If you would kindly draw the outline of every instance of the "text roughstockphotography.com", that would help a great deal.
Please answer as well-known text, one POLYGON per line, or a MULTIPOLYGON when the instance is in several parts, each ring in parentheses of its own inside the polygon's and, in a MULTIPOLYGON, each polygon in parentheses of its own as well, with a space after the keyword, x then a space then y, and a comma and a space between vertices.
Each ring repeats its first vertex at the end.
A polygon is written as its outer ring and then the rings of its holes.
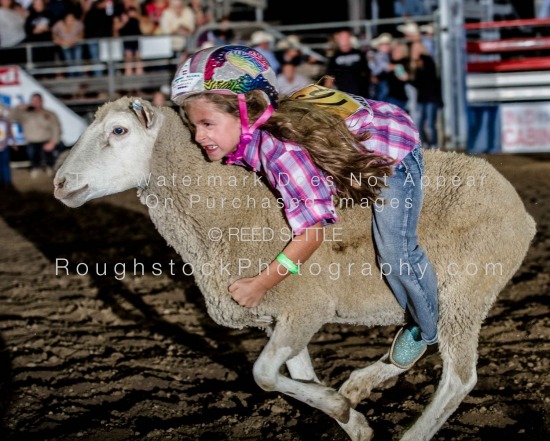
MULTIPOLYGON (((72 262, 65 258, 55 258, 55 275, 59 277, 66 276, 85 276, 93 274, 97 276, 112 277, 120 281, 128 277, 140 277, 149 274, 156 276, 168 275, 173 276, 179 275, 194 276, 198 275, 207 276, 250 276, 269 270, 270 261, 254 258, 239 258, 231 262, 227 262, 222 259, 204 263, 199 266, 188 263, 176 262, 172 260, 164 262, 143 263, 134 258, 132 263, 127 262, 109 263, 104 262, 91 264, 82 262, 72 262)), ((312 262, 308 261, 299 266, 298 276, 303 275, 319 276, 326 275, 333 281, 346 277, 354 276, 382 278, 398 271, 400 275, 416 273, 419 280, 423 278, 427 267, 420 265, 412 266, 400 260, 400 264, 396 269, 386 263, 376 266, 369 262, 350 262, 345 264, 337 262, 312 262)), ((501 262, 473 262, 465 263, 449 262, 444 269, 449 275, 458 277, 482 275, 489 276, 503 276, 505 268, 501 262)), ((281 268, 281 274, 286 274, 286 270, 281 268)))

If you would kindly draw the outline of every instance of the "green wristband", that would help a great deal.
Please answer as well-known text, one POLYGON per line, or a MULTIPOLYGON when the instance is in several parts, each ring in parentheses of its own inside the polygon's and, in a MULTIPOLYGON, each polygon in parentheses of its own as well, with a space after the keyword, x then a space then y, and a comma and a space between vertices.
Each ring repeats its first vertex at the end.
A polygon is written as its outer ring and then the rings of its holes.
POLYGON ((292 274, 297 274, 299 271, 299 266, 296 264, 290 259, 285 255, 281 252, 276 258, 277 261, 292 274))

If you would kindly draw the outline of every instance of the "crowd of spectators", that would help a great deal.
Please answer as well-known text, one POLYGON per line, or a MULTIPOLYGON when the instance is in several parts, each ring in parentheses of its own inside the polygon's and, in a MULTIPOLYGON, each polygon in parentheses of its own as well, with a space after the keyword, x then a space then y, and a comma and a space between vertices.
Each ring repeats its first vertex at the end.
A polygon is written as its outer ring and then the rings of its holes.
MULTIPOLYGON (((289 95, 303 87, 314 82, 349 93, 376 100, 389 102, 402 108, 409 113, 418 125, 423 145, 427 148, 437 148, 439 144, 437 123, 439 111, 443 104, 440 78, 435 50, 436 46, 433 38, 434 28, 432 24, 419 25, 411 20, 402 25, 397 26, 394 33, 384 32, 369 40, 356 35, 351 28, 342 28, 333 33, 326 56, 326 61, 322 63, 309 56, 304 56, 299 49, 299 41, 292 35, 292 47, 288 48, 278 45, 269 57, 276 57, 278 61, 278 78, 281 93, 289 95)), ((261 53, 270 50, 269 46, 264 46, 261 53)))
MULTIPOLYGON (((81 64, 84 59, 98 60, 100 56, 100 45, 97 39, 109 37, 122 37, 125 66, 124 74, 143 74, 137 39, 130 38, 151 35, 162 35, 171 36, 171 46, 175 57, 180 56, 185 47, 187 38, 198 28, 215 19, 212 12, 201 0, 14 0, 0 0, 0 49, 12 48, 23 43, 52 43, 56 44, 34 46, 32 55, 33 63, 50 62, 57 59, 71 65, 81 64)), ((25 57, 24 49, 9 52, 10 62, 21 63, 25 57)), ((70 75, 79 75, 75 68, 70 75)), ((96 74, 102 74, 99 69, 96 74)))
MULTIPOLYGON (((186 44, 191 35, 195 35, 200 47, 231 43, 247 44, 255 48, 266 57, 277 74, 282 92, 290 94, 307 84, 319 81, 326 86, 370 98, 390 102, 408 111, 418 123, 425 145, 437 146, 436 118, 441 99, 432 24, 419 25, 410 20, 390 32, 384 32, 369 41, 363 36, 355 35, 351 28, 340 29, 333 33, 323 62, 302 52, 299 39, 294 35, 276 43, 272 34, 263 30, 258 30, 245 37, 230 27, 219 26, 200 35, 193 34, 203 25, 214 22, 214 14, 206 0, 0 0, 0 48, 6 48, 25 42, 50 42, 56 45, 34 47, 33 62, 61 60, 69 67, 66 76, 81 76, 83 71, 74 65, 82 65, 85 58, 96 62, 100 57, 100 37, 122 37, 123 65, 122 73, 126 75, 139 75, 145 72, 140 56, 137 37, 151 35, 169 35, 172 55, 182 61, 187 57, 186 44)), ((406 19, 411 15, 425 14, 420 2, 399 0, 394 3, 394 10, 406 19)), ((95 64, 90 74, 100 75, 105 73, 103 65, 95 64)), ((223 17, 218 23, 230 23, 229 17, 223 17)))

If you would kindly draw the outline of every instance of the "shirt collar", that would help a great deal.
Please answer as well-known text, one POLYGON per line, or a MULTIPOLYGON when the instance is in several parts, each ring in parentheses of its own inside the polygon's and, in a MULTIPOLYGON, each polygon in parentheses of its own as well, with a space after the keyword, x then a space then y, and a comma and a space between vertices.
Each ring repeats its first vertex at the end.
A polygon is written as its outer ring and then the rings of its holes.
POLYGON ((225 164, 234 165, 242 165, 246 164, 256 170, 259 163, 259 151, 261 136, 261 130, 255 130, 252 135, 252 139, 248 144, 239 146, 236 150, 225 157, 225 164))

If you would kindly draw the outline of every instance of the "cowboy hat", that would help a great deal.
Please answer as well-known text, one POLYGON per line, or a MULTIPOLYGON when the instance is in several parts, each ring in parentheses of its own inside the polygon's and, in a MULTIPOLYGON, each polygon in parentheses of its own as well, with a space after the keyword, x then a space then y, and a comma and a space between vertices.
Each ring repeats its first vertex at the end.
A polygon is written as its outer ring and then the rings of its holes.
POLYGON ((404 24, 397 26, 397 30, 402 33, 406 35, 417 35, 420 33, 418 25, 414 22, 408 22, 404 24))
POLYGON ((253 46, 258 45, 264 43, 273 43, 274 41, 274 37, 270 34, 268 32, 261 30, 259 30, 254 32, 251 36, 250 45, 253 46))
POLYGON ((432 23, 428 23, 428 24, 423 25, 419 28, 422 33, 433 34, 434 34, 434 26, 432 23))
POLYGON ((299 37, 297 35, 291 34, 286 37, 278 42, 276 47, 279 49, 283 50, 291 48, 299 48, 301 44, 300 41, 299 37))
POLYGON ((393 37, 391 34, 387 33, 383 33, 371 40, 370 45, 371 47, 376 48, 383 44, 389 44, 393 41, 393 37))

